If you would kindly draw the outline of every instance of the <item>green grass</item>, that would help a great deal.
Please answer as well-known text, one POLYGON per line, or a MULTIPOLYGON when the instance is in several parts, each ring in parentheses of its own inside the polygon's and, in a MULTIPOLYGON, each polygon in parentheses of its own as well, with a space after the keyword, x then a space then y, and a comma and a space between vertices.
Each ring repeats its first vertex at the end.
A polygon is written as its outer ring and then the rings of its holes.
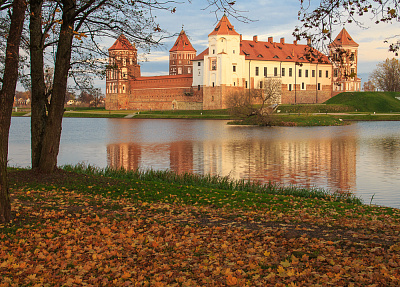
POLYGON ((280 110, 280 113, 344 113, 351 112, 355 111, 355 108, 349 106, 345 106, 340 104, 306 104, 290 105, 284 104, 286 105, 279 105, 278 109, 276 110, 280 110))
MULTIPOLYGON (((295 114, 274 114, 270 116, 272 126, 335 126, 344 125, 348 123, 341 120, 341 117, 330 115, 317 115, 299 114, 301 115, 295 114)), ((256 117, 250 117, 243 120, 229 122, 229 124, 242 125, 259 125, 256 117)))
POLYGON ((128 115, 129 114, 123 113, 125 114, 120 113, 116 114, 117 113, 100 113, 82 112, 77 112, 71 113, 65 112, 63 116, 63 117, 67 118, 122 118, 128 115))
MULTIPOLYGON (((255 196, 260 194, 292 196, 296 197, 321 199, 333 201, 344 201, 349 203, 358 204, 362 203, 360 199, 352 195, 337 192, 333 192, 318 188, 304 188, 293 186, 282 186, 274 183, 262 184, 256 181, 238 180, 234 180, 228 177, 205 175, 200 175, 189 173, 184 173, 179 175, 169 170, 138 170, 130 171, 107 168, 102 169, 91 166, 86 166, 81 164, 76 166, 67 165, 62 168, 65 170, 71 172, 99 177, 104 177, 133 182, 137 184, 146 182, 149 184, 156 185, 162 183, 164 187, 169 190, 169 194, 173 194, 177 191, 180 192, 179 197, 185 199, 192 198, 193 194, 197 197, 203 195, 209 199, 211 194, 216 198, 226 197, 230 194, 239 192, 243 196, 242 200, 247 202, 246 198, 251 195, 255 196)), ((155 193, 150 195, 158 199, 155 193)), ((251 200, 247 203, 255 204, 251 200)), ((234 201, 229 203, 234 206, 234 201)), ((217 204, 218 200, 213 203, 217 204)), ((194 203, 191 201, 186 203, 194 203)))
POLYGON ((12 116, 17 117, 21 117, 27 114, 29 112, 12 112, 12 116))
POLYGON ((400 97, 400 93, 392 92, 348 92, 344 93, 341 93, 332 98, 325 102, 325 104, 329 104, 342 105, 354 108, 357 112, 377 112, 381 113, 400 112, 400 100, 396 99, 396 97, 400 97))
POLYGON ((196 119, 230 119, 233 117, 225 110, 170 110, 166 111, 142 111, 137 115, 133 118, 180 118, 184 118, 189 119, 189 118, 196 119))

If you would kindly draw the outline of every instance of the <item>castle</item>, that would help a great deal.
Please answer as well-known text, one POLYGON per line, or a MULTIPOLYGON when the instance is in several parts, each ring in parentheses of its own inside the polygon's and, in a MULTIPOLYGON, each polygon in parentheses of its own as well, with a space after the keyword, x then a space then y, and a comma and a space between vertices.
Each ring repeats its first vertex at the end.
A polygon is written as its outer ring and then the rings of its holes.
POLYGON ((285 104, 310 103, 322 103, 339 92, 360 90, 360 80, 357 76, 358 45, 344 28, 329 46, 330 53, 329 57, 310 47, 310 44, 286 43, 284 37, 278 42, 273 42, 273 37, 269 37, 267 42, 259 41, 257 35, 251 40, 245 40, 236 31, 225 14, 214 29, 208 36, 208 48, 197 55, 183 29, 169 52, 169 76, 142 77, 137 60, 137 49, 122 34, 109 49, 109 64, 106 74, 106 109, 112 110, 125 109, 151 110, 226 109, 229 105, 229 95, 234 91, 257 90, 262 92, 266 78, 279 79, 282 86, 280 96, 275 102, 285 104))

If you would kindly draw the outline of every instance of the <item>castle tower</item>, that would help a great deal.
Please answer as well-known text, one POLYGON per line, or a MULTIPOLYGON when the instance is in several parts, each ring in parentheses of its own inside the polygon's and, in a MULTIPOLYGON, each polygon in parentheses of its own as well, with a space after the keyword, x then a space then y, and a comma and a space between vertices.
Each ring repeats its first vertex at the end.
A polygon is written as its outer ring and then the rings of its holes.
POLYGON ((193 73, 192 68, 192 61, 196 56, 196 51, 191 44, 183 29, 179 35, 174 45, 170 50, 169 61, 169 75, 191 74, 193 73))
POLYGON ((130 89, 130 80, 140 77, 140 67, 137 63, 137 50, 135 46, 131 44, 123 34, 121 34, 112 46, 108 49, 109 53, 109 64, 106 73, 106 99, 110 99, 106 103, 106 109, 124 109, 127 105, 128 94, 130 89))
POLYGON ((332 88, 334 92, 356 91, 360 91, 361 81, 357 76, 358 50, 358 44, 354 41, 345 28, 343 28, 332 43, 328 47, 331 60, 333 67, 332 88))
POLYGON ((198 66, 193 67, 198 69, 202 67, 202 70, 197 72, 196 80, 194 76, 194 83, 201 78, 203 90, 203 107, 206 109, 213 109, 218 107, 227 108, 227 96, 229 93, 228 89, 236 89, 243 86, 243 79, 242 75, 245 69, 245 56, 241 54, 241 36, 235 31, 234 27, 230 22, 226 15, 224 15, 214 29, 208 36, 208 50, 204 56, 204 67, 198 66))

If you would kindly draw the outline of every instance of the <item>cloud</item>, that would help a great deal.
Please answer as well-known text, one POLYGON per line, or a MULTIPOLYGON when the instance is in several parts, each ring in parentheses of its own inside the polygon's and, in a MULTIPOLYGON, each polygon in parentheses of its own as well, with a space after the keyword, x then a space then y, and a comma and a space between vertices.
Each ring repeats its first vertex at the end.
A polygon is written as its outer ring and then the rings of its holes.
POLYGON ((138 57, 138 61, 141 62, 164 62, 169 60, 169 52, 165 51, 155 51, 148 54, 139 54, 138 57))

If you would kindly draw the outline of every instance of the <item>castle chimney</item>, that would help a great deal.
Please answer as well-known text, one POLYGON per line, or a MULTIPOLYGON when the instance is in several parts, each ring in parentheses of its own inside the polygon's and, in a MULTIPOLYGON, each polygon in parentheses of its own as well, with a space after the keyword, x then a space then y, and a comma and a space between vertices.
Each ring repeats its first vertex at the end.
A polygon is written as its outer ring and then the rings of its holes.
POLYGON ((242 42, 242 34, 240 34, 240 42, 242 42))
POLYGON ((283 36, 281 39, 280 37, 280 42, 281 44, 285 44, 285 40, 283 36))
POLYGON ((253 41, 257 43, 258 41, 258 36, 256 35, 253 36, 253 41))
POLYGON ((273 42, 273 37, 268 37, 268 42, 271 43, 273 42))

